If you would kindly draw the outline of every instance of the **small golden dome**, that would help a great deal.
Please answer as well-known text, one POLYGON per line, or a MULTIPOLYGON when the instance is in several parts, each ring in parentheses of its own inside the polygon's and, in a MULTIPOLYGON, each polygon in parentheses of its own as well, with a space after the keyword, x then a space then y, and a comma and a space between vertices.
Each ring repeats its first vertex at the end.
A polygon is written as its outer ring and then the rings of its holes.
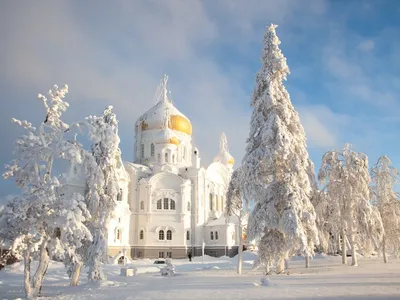
POLYGON ((234 165, 234 163, 235 161, 233 157, 232 157, 228 160, 227 164, 234 165))
POLYGON ((178 138, 174 137, 173 137, 169 139, 168 143, 176 145, 176 146, 180 145, 180 140, 178 138))
POLYGON ((145 130, 149 127, 147 123, 143 120, 141 123, 141 129, 144 130, 145 130))
POLYGON ((189 135, 193 134, 192 133, 192 126, 189 120, 186 118, 180 115, 171 115, 170 117, 170 121, 168 125, 168 126, 170 129, 185 133, 189 135))

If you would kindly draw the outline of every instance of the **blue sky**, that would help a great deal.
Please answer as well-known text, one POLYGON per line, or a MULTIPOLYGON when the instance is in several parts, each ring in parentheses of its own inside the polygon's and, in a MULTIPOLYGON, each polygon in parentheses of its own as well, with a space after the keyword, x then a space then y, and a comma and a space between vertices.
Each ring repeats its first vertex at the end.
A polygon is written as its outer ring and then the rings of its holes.
MULTIPOLYGON (((11 117, 37 122, 43 120, 43 110, 35 97, 37 93, 44 93, 54 84, 68 84, 70 89, 68 97, 71 107, 64 118, 73 122, 91 114, 100 114, 106 105, 113 104, 120 122, 121 147, 124 160, 133 160, 133 128, 135 120, 154 104, 154 93, 163 74, 168 73, 172 101, 192 121, 194 142, 200 150, 204 165, 210 163, 218 150, 219 136, 222 131, 226 132, 231 152, 239 164, 243 156, 251 111, 249 105, 255 75, 260 65, 261 43, 265 27, 272 22, 278 24, 277 32, 282 42, 281 47, 291 70, 286 86, 307 133, 309 154, 318 168, 323 153, 332 149, 340 149, 346 141, 352 143, 356 151, 362 151, 369 156, 371 165, 383 154, 389 155, 396 167, 400 167, 399 115, 400 67, 400 2, 396 0, 365 1, 339 0, 268 0, 236 1, 232 0, 180 1, 88 1, 0 1, 0 80, 1 102, 0 119, 1 133, 0 163, 7 164, 12 158, 13 141, 20 132, 10 121, 11 117)), ((14 183, 0 180, 0 197, 15 192, 14 183)))

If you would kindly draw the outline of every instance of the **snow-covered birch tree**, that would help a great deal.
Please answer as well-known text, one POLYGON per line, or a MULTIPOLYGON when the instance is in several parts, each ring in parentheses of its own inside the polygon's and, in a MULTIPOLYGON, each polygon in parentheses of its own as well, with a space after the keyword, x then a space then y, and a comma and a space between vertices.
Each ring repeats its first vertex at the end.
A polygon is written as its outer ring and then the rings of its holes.
POLYGON ((42 101, 46 112, 44 120, 39 127, 34 127, 30 122, 13 119, 13 122, 22 127, 25 133, 17 139, 14 153, 16 158, 11 164, 6 166, 7 170, 4 174, 4 178, 13 178, 17 186, 22 189, 22 194, 7 205, 0 218, 0 237, 9 240, 12 244, 12 251, 22 253, 24 260, 24 283, 27 299, 36 296, 40 293, 44 276, 45 276, 51 255, 63 253, 64 250, 59 238, 55 237, 55 232, 60 230, 67 223, 83 230, 85 234, 79 235, 71 234, 78 239, 91 238, 82 223, 85 212, 85 204, 79 199, 75 199, 75 203, 63 202, 58 193, 61 185, 57 178, 52 175, 53 163, 56 158, 61 158, 63 152, 68 144, 64 139, 64 133, 69 129, 69 125, 61 121, 60 117, 67 109, 68 103, 63 100, 68 90, 67 86, 61 87, 55 86, 49 92, 49 99, 39 94, 38 98, 42 101), (38 258, 39 263, 33 278, 31 278, 31 258, 38 258))
POLYGON ((92 144, 91 155, 87 156, 84 165, 87 176, 87 180, 88 192, 85 198, 92 218, 88 225, 93 237, 93 242, 87 246, 86 259, 86 264, 89 268, 88 277, 90 281, 104 280, 106 278, 101 268, 101 263, 107 262, 107 250, 108 226, 110 221, 113 216, 118 192, 119 192, 117 168, 117 161, 118 147, 120 140, 118 134, 118 123, 115 115, 112 111, 111 105, 105 110, 103 115, 99 117, 95 116, 91 116, 87 118, 83 125, 88 129, 88 137, 92 144))
POLYGON ((372 189, 373 193, 374 204, 377 206, 381 216, 385 232, 382 243, 382 252, 385 264, 388 260, 387 253, 393 254, 397 257, 399 256, 400 246, 400 202, 398 196, 394 190, 395 186, 398 182, 399 171, 393 167, 390 159, 386 156, 381 156, 375 166, 371 170, 373 185, 372 189))
POLYGON ((237 273, 240 274, 242 273, 243 249, 243 227, 245 224, 247 213, 248 206, 248 202, 244 196, 243 189, 243 176, 242 169, 238 168, 232 173, 229 185, 226 196, 226 216, 227 220, 232 216, 238 217, 239 243, 238 258, 237 273))
POLYGON ((320 181, 326 186, 327 194, 330 200, 335 203, 334 206, 339 207, 340 215, 340 234, 342 242, 342 263, 347 265, 347 238, 351 248, 352 260, 352 265, 357 267, 357 249, 366 253, 377 247, 383 235, 383 225, 378 211, 370 203, 370 195, 369 191, 370 177, 368 167, 368 159, 365 154, 352 151, 350 145, 346 144, 342 152, 330 151, 324 154, 319 174, 320 181))
POLYGON ((244 176, 244 183, 249 191, 253 191, 249 196, 256 202, 255 206, 249 217, 247 232, 248 240, 259 240, 259 256, 256 266, 265 265, 267 273, 273 261, 277 261, 277 273, 284 271, 284 262, 291 254, 298 253, 307 257, 313 255, 314 246, 318 241, 318 234, 315 222, 315 212, 310 200, 312 191, 308 172, 310 171, 308 155, 304 130, 300 122, 299 117, 292 104, 288 93, 283 84, 289 72, 286 60, 279 48, 280 41, 275 32, 277 25, 270 25, 265 32, 261 61, 262 65, 256 77, 256 81, 251 103, 253 109, 250 125, 250 131, 245 154, 242 165, 244 176))

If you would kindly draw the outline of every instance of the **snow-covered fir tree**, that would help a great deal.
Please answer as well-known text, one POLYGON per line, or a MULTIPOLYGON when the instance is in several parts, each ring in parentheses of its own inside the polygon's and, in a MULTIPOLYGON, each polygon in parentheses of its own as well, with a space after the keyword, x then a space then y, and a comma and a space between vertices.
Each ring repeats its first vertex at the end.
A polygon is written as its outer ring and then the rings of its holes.
POLYGON ((99 117, 95 116, 89 116, 83 124, 88 130, 88 135, 92 145, 92 151, 91 155, 87 156, 83 165, 86 171, 88 192, 86 196, 86 202, 92 218, 88 225, 93 236, 93 242, 88 245, 86 255, 86 263, 89 268, 88 277, 90 281, 104 280, 105 276, 101 268, 101 263, 107 262, 107 249, 108 227, 109 223, 113 216, 118 192, 119 192, 117 162, 118 147, 120 140, 118 134, 118 123, 115 115, 112 111, 111 105, 105 110, 103 115, 99 117))
POLYGON ((239 167, 232 173, 226 196, 226 217, 228 221, 230 217, 234 216, 238 218, 239 240, 238 258, 237 273, 240 274, 242 273, 243 249, 243 226, 246 225, 246 219, 248 208, 249 203, 244 196, 243 189, 243 173, 241 168, 239 167))
POLYGON ((357 249, 367 254, 378 247, 383 235, 383 227, 381 218, 377 209, 370 204, 370 177, 368 167, 368 159, 365 154, 352 151, 350 145, 346 144, 342 152, 330 151, 324 154, 319 174, 319 178, 322 184, 326 185, 326 191, 332 206, 339 208, 340 230, 342 258, 342 263, 347 265, 347 240, 351 248, 352 263, 353 267, 358 265, 357 256, 357 249))
POLYGON ((373 190, 373 203, 377 206, 381 216, 385 232, 382 243, 382 252, 385 264, 388 261, 387 252, 399 258, 400 244, 400 203, 398 195, 394 191, 395 186, 398 182, 399 171, 393 167, 390 159, 386 156, 381 156, 375 166, 371 170, 373 185, 372 192, 373 190))
POLYGON ((278 262, 277 273, 284 271, 284 260, 294 253, 302 254, 307 257, 313 255, 314 246, 318 241, 318 234, 315 222, 315 212, 310 200, 312 190, 309 176, 310 169, 304 129, 300 122, 299 117, 292 104, 288 93, 283 84, 289 72, 286 60, 279 48, 280 42, 275 31, 277 25, 270 25, 265 32, 261 61, 262 65, 256 77, 256 81, 251 103, 253 109, 250 126, 250 131, 245 154, 242 165, 244 176, 244 181, 248 191, 253 191, 250 195, 256 204, 248 219, 247 236, 249 240, 259 240, 259 257, 256 265, 265 265, 267 273, 274 260, 278 262))
POLYGON ((50 257, 56 255, 61 256, 65 254, 66 244, 78 244, 83 240, 90 239, 90 233, 83 224, 85 217, 89 216, 82 198, 68 199, 63 199, 59 193, 61 185, 58 179, 52 175, 54 160, 64 157, 66 151, 68 156, 73 154, 73 150, 69 148, 70 143, 64 139, 64 134, 69 130, 69 126, 60 119, 62 114, 67 110, 68 103, 63 100, 68 90, 67 86, 61 87, 55 86, 49 92, 49 99, 39 94, 38 98, 42 101, 46 112, 44 120, 39 127, 34 127, 30 122, 13 119, 13 123, 20 125, 26 133, 17 139, 14 153, 16 158, 11 165, 7 165, 7 170, 4 174, 4 178, 13 178, 17 186, 22 190, 22 194, 9 203, 1 214, 0 223, 0 239, 7 240, 12 244, 13 253, 21 253, 24 259, 24 284, 27 298, 37 296, 40 292, 43 280, 49 263, 50 257), (40 262, 32 279, 31 277, 31 258, 37 258, 40 262), (68 242, 63 240, 64 232, 68 242))

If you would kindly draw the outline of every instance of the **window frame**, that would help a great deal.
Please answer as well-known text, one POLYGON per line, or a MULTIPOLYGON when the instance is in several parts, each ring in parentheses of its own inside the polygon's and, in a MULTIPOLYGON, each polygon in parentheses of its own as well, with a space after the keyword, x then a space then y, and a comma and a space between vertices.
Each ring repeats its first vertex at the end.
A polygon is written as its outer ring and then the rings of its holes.
POLYGON ((213 240, 214 240, 214 232, 212 231, 210 231, 210 239, 213 240))
POLYGON ((163 198, 163 210, 169 210, 169 198, 163 198))
POLYGON ((140 153, 142 160, 144 158, 145 152, 145 146, 142 142, 140 148, 141 155, 140 153))
POLYGON ((159 237, 157 238, 161 241, 165 240, 165 235, 164 230, 160 230, 158 233, 159 237))
POLYGON ((172 239, 172 230, 167 230, 166 235, 166 240, 167 240, 171 241, 172 239))
POLYGON ((144 230, 140 230, 139 234, 139 238, 140 240, 144 240, 144 230))
POLYGON ((175 200, 171 199, 169 199, 169 210, 176 210, 176 204, 175 200))

